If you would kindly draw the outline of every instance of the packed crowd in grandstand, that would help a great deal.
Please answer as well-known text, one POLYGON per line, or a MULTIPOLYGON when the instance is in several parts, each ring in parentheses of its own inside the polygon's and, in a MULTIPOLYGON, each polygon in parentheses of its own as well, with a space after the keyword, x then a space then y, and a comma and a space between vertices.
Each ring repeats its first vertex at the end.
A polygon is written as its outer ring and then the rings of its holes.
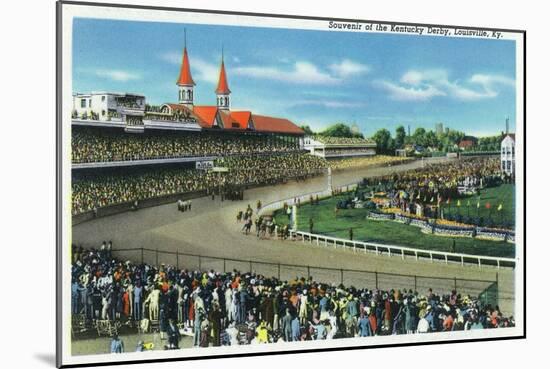
POLYGON ((99 249, 84 249, 73 245, 71 308, 73 317, 80 316, 90 325, 103 321, 124 323, 137 322, 137 326, 158 325, 162 337, 168 338, 169 348, 179 348, 180 332, 188 332, 193 335, 193 345, 201 347, 287 341, 301 341, 384 335, 391 335, 510 327, 515 325, 514 317, 504 317, 497 306, 483 305, 476 296, 463 295, 453 290, 443 294, 436 294, 431 289, 420 292, 409 289, 378 290, 368 286, 357 287, 321 283, 303 278, 285 281, 251 272, 192 271, 165 265, 137 264, 112 258, 110 243, 103 242, 99 249))
POLYGON ((397 157, 393 156, 379 155, 374 156, 354 158, 332 159, 328 161, 328 165, 334 170, 358 168, 393 165, 400 164, 412 160, 412 158, 397 157))
POLYGON ((333 155, 343 155, 341 156, 349 155, 370 154, 374 155, 375 151, 371 148, 365 148, 360 147, 356 148, 351 148, 353 149, 347 148, 343 149, 335 148, 327 148, 323 150, 326 156, 333 155))
POLYGON ((297 153, 265 155, 234 157, 228 157, 214 161, 216 166, 227 168, 228 172, 217 172, 180 168, 145 168, 126 173, 107 174, 97 173, 73 178, 72 187, 72 200, 73 214, 77 214, 103 207, 116 204, 137 201, 150 198, 189 192, 250 185, 270 184, 291 179, 302 179, 309 176, 321 173, 326 167, 326 161, 319 157, 297 153))
POLYGON ((188 132, 181 134, 170 132, 162 132, 150 133, 135 135, 113 130, 79 127, 72 129, 72 163, 79 163, 156 159, 201 156, 232 155, 263 153, 273 153, 297 151, 298 140, 286 140, 276 137, 240 133, 236 136, 227 133, 207 132, 188 132))
POLYGON ((367 144, 371 145, 375 142, 369 139, 354 137, 341 137, 325 136, 317 135, 313 138, 318 141, 325 144, 330 145, 342 145, 346 144, 353 145, 360 145, 367 144))

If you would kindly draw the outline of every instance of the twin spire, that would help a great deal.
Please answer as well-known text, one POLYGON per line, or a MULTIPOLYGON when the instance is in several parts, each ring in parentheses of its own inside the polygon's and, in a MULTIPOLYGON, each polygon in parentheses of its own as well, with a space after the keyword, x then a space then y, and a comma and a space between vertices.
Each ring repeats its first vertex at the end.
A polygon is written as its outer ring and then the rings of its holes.
POLYGON ((186 47, 184 47, 184 51, 179 77, 177 81, 177 85, 182 86, 195 86, 195 82, 193 80, 190 69, 190 65, 187 51, 186 47))
MULTIPOLYGON (((187 49, 185 44, 184 48, 182 61, 179 76, 176 83, 179 87, 179 103, 187 105, 191 107, 193 106, 193 88, 195 84, 191 74, 190 65, 187 49)), ((229 96, 231 92, 229 88, 224 64, 223 49, 222 50, 222 55, 219 78, 215 92, 217 96, 217 108, 229 110, 230 103, 229 96)))
POLYGON ((221 65, 218 83, 216 90, 215 89, 216 94, 230 94, 231 92, 228 86, 228 84, 225 70, 223 56, 222 57, 221 65))

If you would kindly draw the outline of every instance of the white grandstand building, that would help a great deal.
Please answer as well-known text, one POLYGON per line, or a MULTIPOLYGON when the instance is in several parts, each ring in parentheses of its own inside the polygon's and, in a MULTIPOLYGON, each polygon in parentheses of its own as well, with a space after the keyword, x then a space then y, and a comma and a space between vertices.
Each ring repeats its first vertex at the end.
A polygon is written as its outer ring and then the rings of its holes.
POLYGON ((309 136, 304 138, 304 149, 308 150, 310 154, 319 156, 327 159, 332 158, 359 157, 374 156, 376 153, 376 144, 373 140, 358 138, 341 138, 333 137, 309 136))
POLYGON ((513 175, 515 168, 515 134, 506 134, 501 143, 501 171, 509 175, 513 175))

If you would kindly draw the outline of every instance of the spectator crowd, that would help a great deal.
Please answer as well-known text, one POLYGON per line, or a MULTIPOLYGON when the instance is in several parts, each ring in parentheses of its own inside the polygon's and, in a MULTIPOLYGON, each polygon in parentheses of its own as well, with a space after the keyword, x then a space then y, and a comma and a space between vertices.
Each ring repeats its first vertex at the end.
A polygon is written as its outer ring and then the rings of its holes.
POLYGON ((108 129, 96 129, 92 127, 74 127, 72 131, 72 163, 79 163, 103 162, 137 160, 158 159, 186 157, 228 155, 240 155, 258 153, 274 153, 298 151, 298 140, 275 136, 248 134, 240 132, 236 134, 213 132, 189 132, 181 133, 167 132, 145 133, 137 135, 108 129))
POLYGON ((72 214, 78 214, 111 205, 139 201, 150 198, 205 190, 210 192, 221 189, 227 189, 233 191, 237 188, 251 185, 272 184, 292 179, 298 180, 321 173, 326 167, 326 161, 319 157, 298 153, 229 157, 216 160, 214 166, 227 168, 227 172, 217 172, 173 167, 143 168, 127 171, 118 169, 115 173, 105 174, 98 172, 89 175, 73 176, 72 189, 72 214))
POLYGON ((318 141, 327 145, 375 145, 375 142, 373 140, 357 137, 343 137, 325 136, 317 135, 313 138, 318 141))
POLYGON ((193 345, 202 347, 286 341, 287 342, 359 337, 502 328, 514 326, 514 318, 504 316, 498 306, 485 305, 475 296, 464 295, 454 290, 439 295, 430 289, 422 292, 405 289, 381 290, 367 286, 358 287, 321 283, 311 278, 297 278, 287 281, 253 272, 226 272, 179 269, 169 265, 138 264, 113 258, 111 245, 104 242, 98 249, 85 249, 73 245, 72 266, 71 309, 73 316, 81 316, 89 323, 101 321, 136 322, 138 326, 158 326, 161 337, 167 339, 169 348, 178 348, 181 334, 193 335, 193 345))
POLYGON ((461 196, 460 190, 467 189, 476 193, 481 187, 489 187, 501 184, 503 180, 500 171, 498 158, 481 157, 483 158, 469 158, 449 163, 427 164, 424 167, 379 177, 365 178, 362 184, 372 189, 373 193, 383 193, 390 198, 390 207, 398 208, 407 213, 414 213, 421 216, 436 217, 437 213, 431 214, 438 204, 444 203, 461 196))
POLYGON ((376 167, 383 166, 388 166, 400 164, 405 163, 412 160, 411 158, 407 158, 383 155, 375 155, 377 156, 361 157, 353 158, 333 159, 328 162, 329 167, 335 170, 342 170, 358 168, 376 167))

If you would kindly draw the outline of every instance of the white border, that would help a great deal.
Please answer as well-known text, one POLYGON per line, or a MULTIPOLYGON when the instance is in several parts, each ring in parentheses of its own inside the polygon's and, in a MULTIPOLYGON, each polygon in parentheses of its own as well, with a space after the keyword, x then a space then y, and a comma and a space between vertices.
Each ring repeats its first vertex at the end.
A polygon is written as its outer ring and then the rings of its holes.
MULTIPOLYGON (((61 259, 63 260, 61 293, 64 303, 61 307, 63 317, 69 317, 60 320, 63 346, 61 350, 62 365, 133 360, 141 360, 207 356, 229 354, 248 354, 260 352, 275 352, 321 348, 345 347, 442 341, 467 339, 518 336, 523 334, 523 237, 524 233, 523 222, 518 222, 516 226, 516 239, 518 263, 515 274, 516 290, 516 329, 442 333, 424 335, 378 336, 372 339, 343 339, 339 340, 257 346, 224 347, 195 349, 186 349, 175 351, 157 351, 145 353, 128 353, 123 356, 101 355, 70 356, 70 297, 67 293, 70 289, 70 248, 71 238, 70 183, 71 179, 70 146, 70 113, 72 109, 72 21, 73 17, 87 17, 129 20, 245 26, 306 29, 334 32, 326 27, 329 21, 202 13, 192 13, 143 9, 115 8, 64 4, 62 12, 63 47, 62 54, 63 73, 62 88, 62 130, 64 139, 60 146, 62 151, 63 194, 61 211, 63 216, 61 239, 61 259)), ((523 85, 523 34, 515 32, 504 32, 501 39, 516 40, 516 142, 522 144, 524 139, 523 124, 523 85)), ((523 147, 518 146, 516 163, 517 187, 516 218, 523 220, 523 186, 523 147)), ((465 36, 470 39, 477 36, 465 36)))

